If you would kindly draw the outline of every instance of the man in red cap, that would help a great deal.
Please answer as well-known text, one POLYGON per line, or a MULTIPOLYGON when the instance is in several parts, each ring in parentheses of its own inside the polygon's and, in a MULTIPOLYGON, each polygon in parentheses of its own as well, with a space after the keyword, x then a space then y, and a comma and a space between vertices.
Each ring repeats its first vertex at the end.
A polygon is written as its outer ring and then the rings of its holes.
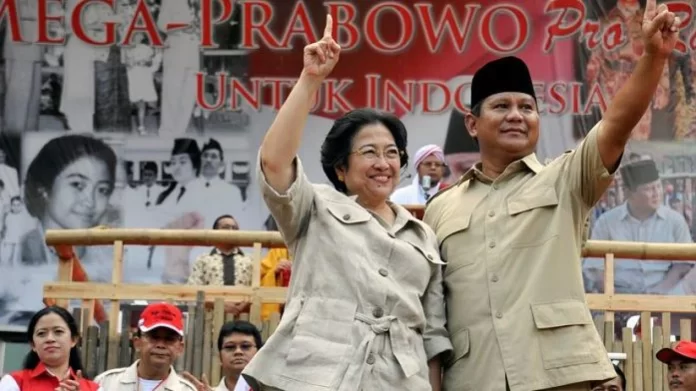
POLYGON ((443 391, 469 389, 479 391, 589 391, 590 382, 614 378, 616 374, 592 321, 585 298, 580 257, 586 221, 592 208, 610 185, 632 131, 649 106, 677 40, 679 20, 663 3, 658 6, 655 0, 647 0, 641 31, 645 50, 631 77, 613 97, 601 120, 574 151, 569 151, 548 164, 539 163, 535 154, 541 123, 533 81, 526 65, 520 58, 506 57, 489 62, 475 73, 471 87, 471 112, 466 114, 466 130, 479 144, 481 161, 463 175, 459 181, 430 199, 423 220, 435 230, 442 258, 447 263, 444 273, 447 325, 454 351, 446 364, 443 380, 443 391))
POLYGON ((100 374, 95 380, 106 391, 198 391, 192 384, 178 375, 172 366, 174 362, 184 351, 184 325, 182 313, 176 306, 168 303, 154 303, 147 306, 143 311, 139 320, 137 333, 134 339, 134 345, 142 357, 129 367, 113 369, 100 374))
POLYGON ((660 361, 668 365, 668 371, 669 387, 670 391, 696 391, 696 343, 689 341, 680 341, 673 349, 669 348, 664 348, 656 353, 656 358, 660 361))

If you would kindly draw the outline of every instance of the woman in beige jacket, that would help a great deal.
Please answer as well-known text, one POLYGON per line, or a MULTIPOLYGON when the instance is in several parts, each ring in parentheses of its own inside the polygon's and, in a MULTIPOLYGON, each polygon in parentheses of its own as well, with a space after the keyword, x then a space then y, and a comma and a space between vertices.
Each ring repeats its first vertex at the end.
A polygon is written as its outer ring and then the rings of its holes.
POLYGON ((280 325, 242 373, 254 390, 314 391, 337 390, 346 391, 371 390, 427 391, 440 389, 440 356, 452 348, 445 330, 441 261, 433 231, 403 208, 387 200, 399 182, 400 172, 407 165, 406 130, 398 117, 368 109, 359 109, 346 114, 335 122, 322 145, 320 163, 333 186, 310 184, 297 154, 305 123, 317 91, 338 60, 340 48, 331 36, 332 24, 329 16, 324 38, 305 47, 303 72, 266 135, 260 149, 257 169, 263 197, 285 240, 293 260, 288 300, 280 325))

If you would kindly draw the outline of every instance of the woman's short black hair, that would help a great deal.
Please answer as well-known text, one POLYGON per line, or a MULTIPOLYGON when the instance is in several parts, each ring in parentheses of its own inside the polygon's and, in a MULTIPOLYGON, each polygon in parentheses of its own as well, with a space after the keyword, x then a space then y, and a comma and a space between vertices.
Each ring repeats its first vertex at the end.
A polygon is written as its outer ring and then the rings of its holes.
POLYGON ((361 108, 349 112, 336 120, 327 135, 321 147, 321 163, 325 174, 337 190, 347 194, 347 189, 344 182, 337 180, 336 167, 343 167, 348 168, 348 158, 352 151, 354 137, 364 126, 372 124, 382 124, 390 131, 401 154, 400 167, 405 168, 408 163, 408 155, 406 150, 407 142, 407 133, 404 124, 394 115, 368 108, 361 108))

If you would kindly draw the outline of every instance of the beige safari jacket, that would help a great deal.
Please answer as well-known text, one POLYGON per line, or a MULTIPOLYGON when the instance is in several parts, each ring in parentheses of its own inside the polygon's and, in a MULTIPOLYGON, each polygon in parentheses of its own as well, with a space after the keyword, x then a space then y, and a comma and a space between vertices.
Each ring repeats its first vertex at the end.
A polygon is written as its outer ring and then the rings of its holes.
POLYGON ((587 214, 612 181, 612 176, 605 168, 598 153, 597 136, 600 123, 594 127, 576 150, 567 152, 544 167, 533 154, 513 163, 494 181, 480 172, 480 163, 465 174, 458 183, 433 198, 426 208, 424 219, 436 232, 442 256, 447 263, 444 274, 447 297, 447 323, 455 353, 446 365, 443 388, 448 391, 500 391, 506 389, 506 376, 511 391, 526 391, 547 389, 594 380, 608 379, 616 376, 592 320, 586 303, 581 270, 581 247, 587 214))
POLYGON ((373 215, 349 197, 326 185, 312 185, 304 173, 300 159, 295 158, 296 179, 285 194, 279 194, 268 185, 257 160, 257 172, 264 199, 277 223, 293 259, 292 276, 285 312, 277 329, 244 370, 243 375, 252 387, 263 390, 271 387, 287 391, 352 391, 367 390, 430 391, 428 360, 452 348, 445 327, 445 315, 441 267, 435 236, 431 229, 400 206, 393 205, 398 217, 392 227, 387 228, 373 215))
MULTIPOLYGON (((106 371, 97 376, 94 381, 100 385, 104 391, 138 391, 138 381, 137 366, 140 360, 138 360, 129 367, 118 368, 106 371)), ((173 367, 169 376, 161 387, 162 390, 171 391, 198 391, 190 382, 178 376, 173 367)))

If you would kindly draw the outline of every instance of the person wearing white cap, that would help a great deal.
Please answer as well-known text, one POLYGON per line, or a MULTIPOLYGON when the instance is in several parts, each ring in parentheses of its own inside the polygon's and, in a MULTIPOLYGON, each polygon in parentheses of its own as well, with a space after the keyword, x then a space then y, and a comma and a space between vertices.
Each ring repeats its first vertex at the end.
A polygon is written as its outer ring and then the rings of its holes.
POLYGON ((425 205, 428 199, 439 191, 439 184, 444 175, 445 162, 443 150, 438 146, 433 144, 429 144, 420 148, 416 153, 414 165, 416 169, 416 175, 413 180, 411 185, 404 187, 398 189, 392 193, 390 200, 395 203, 405 205, 425 205))

